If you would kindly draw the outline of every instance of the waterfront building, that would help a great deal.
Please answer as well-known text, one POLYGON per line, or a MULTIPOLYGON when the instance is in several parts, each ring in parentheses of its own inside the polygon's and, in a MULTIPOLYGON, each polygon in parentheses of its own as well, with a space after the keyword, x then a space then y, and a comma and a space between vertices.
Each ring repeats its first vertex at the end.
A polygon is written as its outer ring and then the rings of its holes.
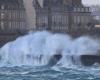
POLYGON ((14 39, 24 31, 27 30, 26 18, 24 17, 26 17, 25 10, 23 2, 23 0, 0 0, 0 45, 4 44, 5 43, 14 39))
POLYGON ((55 32, 62 32, 66 33, 67 32, 71 32, 81 30, 79 31, 84 30, 85 32, 85 30, 89 31, 93 28, 93 24, 91 22, 92 20, 91 11, 89 7, 85 7, 82 5, 82 1, 80 0, 43 0, 43 4, 42 8, 40 4, 39 6, 39 2, 37 0, 33 0, 33 5, 35 9, 36 15, 36 25, 35 25, 37 30, 49 30, 55 32))
MULTIPOLYGON (((97 27, 94 27, 93 18, 92 14, 91 16, 91 11, 90 7, 86 7, 82 5, 82 0, 0 0, 0 42, 1 40, 0 45, 2 45, 9 41, 13 40, 17 37, 31 30, 37 31, 40 30, 48 30, 52 32, 68 33, 72 35, 80 35, 84 33, 89 33, 97 27)), ((96 33, 96 30, 95 31, 96 33)))
POLYGON ((19 30, 17 29, 21 30, 26 29, 26 24, 25 19, 26 21, 25 16, 25 9, 23 4, 23 0, 0 0, 0 30, 19 30))

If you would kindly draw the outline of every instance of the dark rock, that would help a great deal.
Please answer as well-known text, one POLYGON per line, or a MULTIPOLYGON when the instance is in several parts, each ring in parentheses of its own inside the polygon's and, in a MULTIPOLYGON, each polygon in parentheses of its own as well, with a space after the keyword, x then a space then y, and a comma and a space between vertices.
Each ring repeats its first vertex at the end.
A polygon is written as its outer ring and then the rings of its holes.
POLYGON ((81 57, 80 57, 82 65, 87 66, 91 66, 96 63, 99 63, 100 65, 100 55, 81 55, 81 57))
POLYGON ((50 59, 48 63, 48 66, 52 66, 56 65, 58 61, 62 58, 62 54, 57 54, 53 55, 50 59))

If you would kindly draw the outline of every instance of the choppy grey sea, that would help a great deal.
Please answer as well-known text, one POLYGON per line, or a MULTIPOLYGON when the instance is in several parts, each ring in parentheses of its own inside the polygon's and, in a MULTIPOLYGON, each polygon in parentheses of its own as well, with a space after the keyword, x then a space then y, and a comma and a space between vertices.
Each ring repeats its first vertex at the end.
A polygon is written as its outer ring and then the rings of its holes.
POLYGON ((0 80, 100 80, 100 68, 96 67, 72 67, 68 68, 60 67, 54 67, 50 68, 44 67, 32 67, 26 66, 28 67, 23 66, 21 67, 1 67, 0 70, 0 80))

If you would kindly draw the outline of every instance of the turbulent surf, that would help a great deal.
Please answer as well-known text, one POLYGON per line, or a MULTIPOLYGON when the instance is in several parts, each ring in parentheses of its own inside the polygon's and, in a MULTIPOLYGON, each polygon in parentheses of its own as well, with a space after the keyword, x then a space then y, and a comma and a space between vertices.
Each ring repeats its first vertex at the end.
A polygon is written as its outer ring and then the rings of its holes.
POLYGON ((100 43, 98 39, 94 39, 90 37, 86 36, 79 37, 77 38, 73 38, 70 36, 66 34, 51 33, 46 31, 40 31, 36 32, 32 32, 24 36, 22 36, 13 41, 8 43, 1 48, 0 51, 0 66, 19 66, 23 65, 30 66, 41 66, 48 65, 52 66, 56 65, 63 66, 73 65, 76 64, 81 65, 80 56, 81 55, 100 55, 100 53, 98 53, 100 49, 100 43))

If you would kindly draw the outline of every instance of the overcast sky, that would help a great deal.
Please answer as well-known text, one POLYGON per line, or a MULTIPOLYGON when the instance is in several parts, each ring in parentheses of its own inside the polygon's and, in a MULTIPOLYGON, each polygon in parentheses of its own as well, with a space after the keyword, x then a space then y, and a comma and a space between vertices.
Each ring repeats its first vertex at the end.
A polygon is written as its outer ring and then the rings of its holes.
POLYGON ((94 5, 100 5, 100 0, 82 0, 83 2, 83 4, 94 5))

